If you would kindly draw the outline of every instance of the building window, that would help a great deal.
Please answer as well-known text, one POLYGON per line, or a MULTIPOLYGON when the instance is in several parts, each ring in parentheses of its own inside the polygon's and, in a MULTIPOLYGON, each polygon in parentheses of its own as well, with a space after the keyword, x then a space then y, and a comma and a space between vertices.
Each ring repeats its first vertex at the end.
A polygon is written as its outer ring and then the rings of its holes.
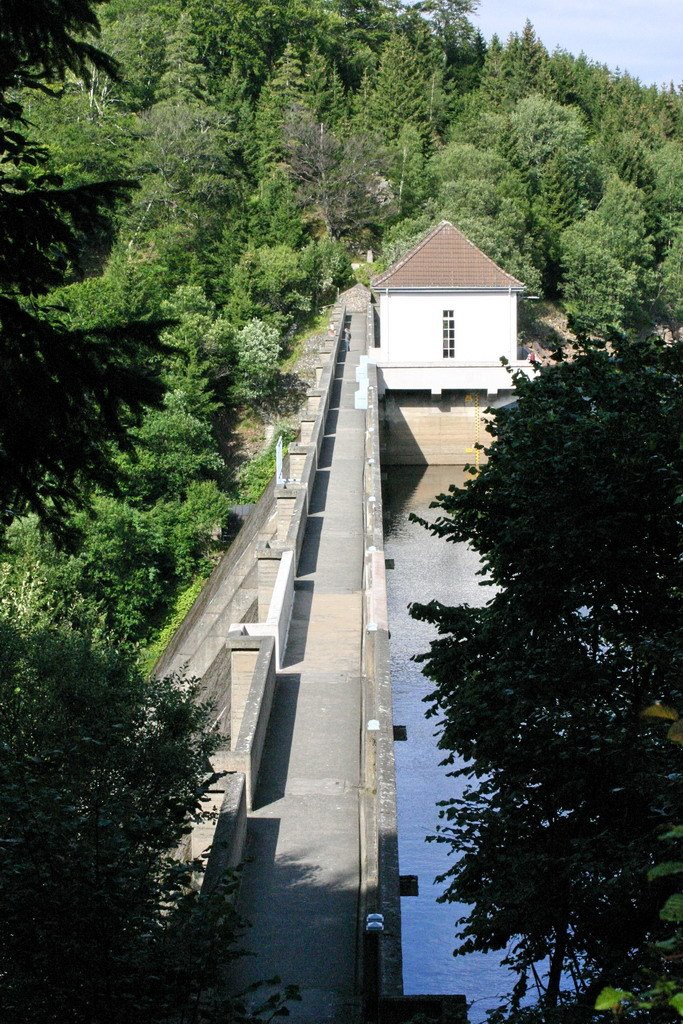
POLYGON ((443 358, 455 358, 455 323, 453 310, 443 310, 443 358))

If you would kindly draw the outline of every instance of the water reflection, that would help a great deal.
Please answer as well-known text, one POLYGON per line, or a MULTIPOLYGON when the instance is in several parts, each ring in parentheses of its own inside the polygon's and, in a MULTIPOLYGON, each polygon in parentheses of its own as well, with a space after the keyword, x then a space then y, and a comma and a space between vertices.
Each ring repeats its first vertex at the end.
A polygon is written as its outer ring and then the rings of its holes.
POLYGON ((497 997, 511 988, 511 975, 499 966, 499 956, 475 954, 454 958, 455 922, 465 908, 456 904, 440 904, 436 901, 444 886, 434 884, 434 878, 451 864, 447 846, 425 842, 426 835, 433 833, 438 817, 436 802, 456 795, 456 781, 446 777, 434 735, 437 726, 434 719, 425 719, 422 699, 431 687, 411 657, 426 650, 435 632, 428 624, 412 620, 406 607, 413 601, 426 602, 434 598, 450 604, 482 605, 491 595, 490 589, 479 587, 478 558, 465 544, 448 544, 407 520, 410 512, 435 519, 437 512, 428 508, 435 495, 447 491, 450 484, 462 485, 464 479, 461 467, 407 467, 389 466, 383 487, 386 556, 395 560, 395 569, 387 573, 391 641, 391 666, 395 723, 407 726, 408 741, 395 743, 398 786, 399 842, 401 873, 419 875, 419 896, 402 898, 404 977, 405 993, 464 993, 473 1004, 469 1020, 475 1024, 484 1019, 486 1008, 498 1005, 497 997))

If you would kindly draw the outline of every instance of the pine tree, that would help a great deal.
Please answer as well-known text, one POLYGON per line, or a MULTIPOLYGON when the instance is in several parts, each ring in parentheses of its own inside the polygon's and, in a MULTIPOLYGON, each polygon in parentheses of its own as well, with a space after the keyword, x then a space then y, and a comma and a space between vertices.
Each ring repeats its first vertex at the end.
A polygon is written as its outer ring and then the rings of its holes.
POLYGON ((291 181, 285 172, 277 168, 268 177, 261 180, 257 192, 252 198, 249 234, 249 248, 254 249, 267 245, 275 245, 283 243, 296 250, 303 240, 304 232, 300 213, 291 181))
POLYGON ((41 0, 31 5, 5 4, 0 29, 0 113, 7 125, 0 130, 0 361, 3 367, 3 400, 0 406, 0 501, 3 516, 18 514, 29 506, 58 527, 66 504, 83 493, 90 480, 112 480, 111 441, 125 441, 125 418, 140 417, 145 402, 159 401, 161 389, 142 368, 155 332, 147 328, 125 327, 85 331, 69 331, 56 309, 46 307, 45 293, 65 281, 68 270, 80 265, 80 238, 99 226, 104 232, 108 223, 107 211, 127 192, 129 183, 117 181, 65 189, 60 178, 47 169, 48 154, 28 137, 18 88, 41 89, 73 72, 87 81, 91 65, 115 76, 116 64, 90 42, 98 30, 94 3, 82 0, 41 0))
POLYGON ((429 120, 432 90, 430 83, 431 76, 408 41, 403 36, 395 35, 387 42, 382 51, 380 63, 373 85, 372 106, 375 112, 377 127, 389 142, 397 139, 405 123, 412 123, 425 139, 431 134, 431 125, 429 120))
POLYGON ((290 109, 301 102, 304 85, 304 78, 301 61, 291 44, 287 44, 283 54, 276 64, 272 75, 263 88, 256 107, 254 122, 254 143, 256 167, 259 178, 267 173, 269 169, 283 160, 285 152, 285 140, 283 134, 283 127, 290 109))
POLYGON ((304 78, 303 100, 317 119, 333 129, 337 128, 346 114, 346 106, 343 84, 336 68, 315 45, 307 61, 304 78))
POLYGON ((541 84, 546 81, 545 74, 548 57, 547 51, 537 36, 531 22, 527 19, 521 35, 511 34, 505 50, 504 61, 508 83, 508 96, 512 103, 535 91, 541 91, 541 84))
POLYGON ((182 11, 169 41, 166 54, 166 69, 159 82, 158 98, 179 100, 185 102, 206 101, 208 91, 205 70, 200 60, 198 46, 190 15, 187 11, 182 11))
POLYGON ((391 176, 399 217, 408 217, 415 213, 420 203, 428 193, 429 185, 426 162, 421 135, 414 125, 406 123, 392 148, 394 156, 391 176))
POLYGON ((359 87, 352 96, 351 113, 351 127, 354 132, 365 135, 373 130, 375 122, 375 116, 373 112, 373 88, 370 74, 366 71, 363 75, 359 87))
POLYGON ((534 202, 534 214, 542 237, 545 260, 544 291, 550 297, 556 297, 561 273, 561 233, 578 217, 582 198, 578 186, 573 168, 562 153, 556 153, 543 168, 540 181, 540 190, 534 202))
POLYGON ((548 92, 551 84, 547 67, 549 57, 546 50, 536 35, 528 19, 521 34, 511 34, 504 48, 497 37, 493 37, 485 60, 482 81, 482 89, 493 107, 513 106, 517 101, 533 92, 548 92))
POLYGON ((507 95, 505 70, 503 60, 504 48, 499 38, 495 33, 491 39, 484 60, 481 81, 481 91, 490 107, 497 110, 503 107, 507 95))

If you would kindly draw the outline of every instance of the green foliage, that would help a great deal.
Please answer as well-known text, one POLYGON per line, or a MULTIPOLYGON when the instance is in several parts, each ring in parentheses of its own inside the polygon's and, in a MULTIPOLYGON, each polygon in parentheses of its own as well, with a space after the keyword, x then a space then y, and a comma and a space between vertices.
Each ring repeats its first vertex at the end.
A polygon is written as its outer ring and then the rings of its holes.
POLYGON ((0 343, 6 392, 0 415, 0 499, 4 518, 30 507, 58 528, 66 505, 77 497, 82 500, 90 482, 111 480, 110 442, 124 443, 126 419, 139 417, 145 405, 158 401, 160 392, 147 367, 156 333, 124 322, 108 329, 98 324, 92 331, 69 330, 57 310, 48 306, 45 293, 64 282, 71 268, 82 265, 83 239, 108 233, 113 206, 129 189, 122 180, 63 187, 63 179, 55 173, 46 151, 28 136, 21 88, 43 92, 48 84, 63 81, 68 73, 86 75, 89 65, 113 76, 114 62, 89 42, 98 29, 94 3, 64 3, 15 6, 3 16, 0 42, 4 56, 0 70, 0 165, 0 343))
POLYGON ((235 389, 238 398, 242 400, 264 400, 271 394, 277 377, 278 363, 280 348, 279 331, 258 319, 254 319, 239 330, 236 340, 237 358, 237 378, 235 389))
POLYGON ((614 1010, 620 1007, 623 1002, 631 998, 632 994, 624 990, 607 987, 602 990, 594 1006, 596 1010, 614 1010))
POLYGON ((313 297, 316 306, 333 301, 336 297, 337 291, 349 286, 352 278, 351 262, 346 248, 339 242, 325 236, 318 240, 310 242, 301 253, 301 259, 313 297))
POLYGON ((142 635, 162 607, 172 570, 172 559, 167 537, 153 514, 105 495, 98 495, 93 502, 93 516, 78 515, 76 521, 84 533, 80 557, 82 570, 81 587, 86 596, 104 606, 108 627, 118 636, 130 641, 142 635))
POLYGON ((246 463, 239 474, 235 496, 236 503, 247 504, 257 502, 270 482, 275 471, 276 458, 275 453, 278 436, 282 436, 285 449, 288 443, 293 440, 296 435, 295 431, 286 428, 280 429, 266 450, 246 463))
POLYGON ((257 318, 282 331, 292 324, 296 317, 310 308, 310 298, 305 294, 306 276, 299 253, 284 243, 274 246, 263 246, 245 253, 234 270, 231 281, 232 292, 229 309, 234 322, 241 326, 251 319, 257 318))
POLYGON ((662 285, 662 296, 666 307, 669 313, 678 320, 683 320, 683 224, 677 231, 666 251, 661 265, 662 285))
POLYGON ((288 112, 300 99, 303 87, 303 75, 301 62, 289 42, 262 91, 255 109, 254 128, 255 161, 260 177, 266 177, 278 163, 284 159, 286 145, 284 127, 288 112))
POLYGON ((57 548, 51 536, 43 529, 37 515, 31 515, 23 519, 15 518, 5 532, 0 553, 0 616, 23 627, 43 628, 58 625, 87 630, 95 636, 103 632, 103 613, 97 603, 85 597, 81 588, 81 567, 77 558, 57 548))
MULTIPOLYGON (((144 680, 132 657, 70 629, 22 629, 2 618, 0 622, 0 653, 3 669, 0 685, 0 821, 4 841, 0 853, 3 982, 0 993, 2 1016, 22 1024, 159 1022, 177 1019, 219 980, 219 972, 234 956, 237 918, 227 897, 235 885, 230 881, 201 900, 189 885, 194 866, 172 856, 193 823, 205 817, 200 801, 208 785, 208 757, 213 741, 208 729, 210 710, 196 700, 196 686, 174 679, 144 680)), ((225 1006, 222 1019, 236 1019, 225 1006)))
POLYGON ((217 549, 216 537, 218 529, 227 521, 230 509, 229 499, 214 480, 194 480, 189 483, 183 500, 160 504, 156 509, 156 517, 164 525, 173 555, 175 577, 182 582, 189 580, 198 570, 206 571, 210 563, 210 557, 217 549))
POLYGON ((417 211, 430 191, 430 181, 427 162, 424 156, 422 140, 418 131, 413 125, 407 122, 401 130, 392 150, 391 180, 399 216, 409 216, 417 211))
POLYGON ((170 348, 175 350, 173 355, 167 353, 162 370, 164 381, 169 390, 181 393, 188 412, 204 420, 219 407, 215 395, 219 380, 228 374, 228 369, 234 357, 232 340, 233 330, 229 320, 218 312, 215 303, 209 300, 199 285, 182 285, 177 287, 170 298, 161 302, 160 309, 164 317, 175 322, 161 334, 161 340, 170 348))
POLYGON ((155 665, 162 655, 201 592, 207 580, 206 575, 200 575, 178 593, 168 615, 164 625, 158 632, 149 646, 145 650, 141 667, 146 677, 150 675, 155 665))
POLYGON ((280 169, 276 169, 267 177, 261 180, 258 190, 251 199, 250 239, 254 248, 283 243, 294 249, 298 248, 304 239, 304 229, 293 186, 287 175, 280 169))
POLYGON ((571 326, 581 337, 595 333, 609 337, 635 325, 642 316, 643 304, 654 288, 650 268, 652 260, 652 245, 647 235, 643 205, 638 190, 616 178, 611 178, 600 205, 583 219, 567 228, 561 240, 565 270, 564 292, 571 326))
MULTIPOLYGON (((1 33, 0 311, 5 397, 0 416, 0 499, 9 525, 1 538, 0 611, 20 625, 105 636, 138 643, 183 610, 210 566, 215 529, 229 514, 224 485, 242 502, 257 500, 275 468, 273 445, 230 482, 224 461, 235 404, 271 405, 291 333, 352 280, 348 249, 374 248, 389 262, 444 216, 529 287, 561 298, 577 332, 616 337, 658 316, 683 319, 683 125, 680 93, 653 89, 561 50, 549 55, 531 27, 487 46, 468 20, 474 5, 466 0, 429 0, 413 5, 384 0, 154 0, 109 0, 99 38, 95 2, 5 4, 1 33), (68 552, 57 548, 26 509, 34 508, 70 539, 68 552)), ((646 788, 618 736, 613 742, 636 810, 607 788, 608 763, 591 761, 593 739, 629 712, 614 704, 629 694, 620 663, 588 664, 584 689, 571 689, 584 663, 578 640, 599 615, 591 605, 584 625, 576 605, 561 623, 550 608, 526 645, 514 630, 532 614, 525 609, 475 641, 487 645, 482 687, 497 663, 519 686, 519 704, 504 692, 484 702, 499 744, 513 720, 539 756, 558 753, 557 776, 528 780, 514 793, 499 785, 513 826, 490 824, 484 838, 514 851, 505 887, 494 888, 487 939, 494 945, 517 920, 537 931, 512 959, 543 955, 565 910, 562 886, 585 866, 575 903, 588 965, 619 959, 638 907, 654 907, 631 880, 646 868, 650 837, 646 788), (589 707, 589 723, 570 756, 559 708, 546 695, 566 678, 570 708, 589 707), (607 834, 595 835, 591 818, 567 862, 555 863, 563 829, 603 809, 614 807, 607 834), (605 916, 631 895, 622 935, 608 933, 605 916), (591 911, 610 854, 621 871, 591 911), (567 779, 598 778, 584 807, 567 779), (567 821, 551 819, 553 785, 568 806, 567 821), (519 793, 550 794, 535 814, 519 793), (531 652, 547 637, 547 662, 531 652), (551 835, 551 849, 532 846, 551 835), (548 692, 534 684, 553 676, 548 692)), ((559 443, 568 467, 556 492, 547 478, 530 524, 520 511, 507 530, 531 561, 542 532, 558 553, 547 577, 571 582, 579 541, 601 567, 615 533, 626 538, 640 501, 651 492, 656 523, 669 470, 657 463, 659 443, 643 415, 653 404, 638 378, 642 417, 627 405, 628 426, 615 439, 606 427, 623 413, 608 402, 615 379, 605 371, 604 418, 584 360, 559 370, 558 384, 586 371, 585 397, 570 406, 543 399, 504 464, 516 486, 515 459, 533 483, 546 456, 557 471, 559 443), (618 462, 633 487, 605 510, 585 480, 603 479, 606 464, 618 462), (589 513, 580 521, 579 499, 556 506, 556 493, 573 496, 578 485, 589 513), (633 469, 639 451, 648 468, 633 469)), ((190 904, 159 926, 174 955, 186 950, 172 982, 149 950, 135 940, 119 965, 132 991, 146 971, 159 1007, 176 1006, 216 922, 196 926, 190 904), (164 925, 180 922, 175 942, 164 925)), ((83 986, 75 988, 73 1013, 55 999, 56 1019, 155 1019, 143 995, 85 1010, 83 986)), ((657 724, 638 719, 633 746, 653 787, 660 771, 657 742, 641 739, 657 724)), ((48 1021, 50 1006, 14 1001, 6 1018, 48 1021)), ((481 886, 467 846, 461 872, 468 898, 481 886)), ((652 536, 622 557, 639 570, 652 536)), ((487 511, 499 534, 514 501, 487 511)), ((624 645, 624 664, 639 664, 643 649, 624 645)), ((664 657, 657 647, 644 671, 659 671, 664 657)), ((65 859, 79 854, 65 824, 65 859)), ((15 995, 26 976, 28 955, 17 973, 15 995)), ((646 346, 642 371, 656 373, 646 346)), ((475 725, 480 708, 464 707, 475 725)), ((651 887, 673 884, 664 874, 651 887)))
POLYGON ((517 404, 495 415, 488 461, 465 487, 438 498, 439 516, 431 531, 447 540, 468 541, 482 557, 486 585, 496 587, 484 608, 449 607, 436 603, 413 607, 413 614, 436 625, 439 635, 423 660, 435 687, 428 701, 442 723, 440 742, 448 764, 457 753, 465 767, 454 771, 463 795, 444 803, 438 839, 460 853, 444 877, 445 899, 470 905, 461 919, 459 952, 506 950, 504 960, 518 976, 513 1004, 524 996, 529 975, 546 964, 544 1008, 557 1007, 570 966, 581 992, 607 977, 632 978, 632 957, 659 929, 659 891, 642 883, 662 825, 679 808, 679 775, 671 772, 671 748, 640 709, 655 699, 674 708, 680 702, 681 612, 677 554, 680 542, 676 501, 683 477, 680 444, 682 351, 657 341, 618 344, 613 354, 592 346, 529 380, 517 377, 517 404))
POLYGON ((625 270, 609 249, 609 239, 594 222, 583 225, 577 225, 567 230, 562 241, 565 276, 564 289, 565 303, 571 328, 582 338, 596 334, 609 338, 622 334, 631 320, 630 313, 637 303, 637 284, 634 272, 625 270))
POLYGON ((406 124, 410 124, 425 142, 429 136, 433 114, 433 106, 430 110, 431 87, 429 69, 421 65, 420 59, 404 36, 397 35, 388 40, 382 51, 371 102, 373 109, 377 112, 379 132, 389 141, 396 140, 406 124))
POLYGON ((170 392, 166 395, 164 409, 149 412, 141 426, 130 432, 135 447, 132 454, 121 461, 123 491, 132 502, 148 505, 161 500, 183 498, 192 482, 203 477, 214 475, 223 465, 215 449, 210 426, 189 411, 185 395, 178 392, 170 392))

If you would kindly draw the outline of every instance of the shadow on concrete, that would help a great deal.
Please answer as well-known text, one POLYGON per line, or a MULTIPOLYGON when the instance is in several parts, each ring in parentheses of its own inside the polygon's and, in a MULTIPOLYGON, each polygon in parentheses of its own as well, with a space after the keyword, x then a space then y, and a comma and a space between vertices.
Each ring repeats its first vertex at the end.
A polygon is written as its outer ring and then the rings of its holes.
POLYGON ((325 429, 323 447, 329 438, 333 438, 336 433, 339 416, 339 408, 335 409, 330 409, 326 422, 325 429))
POLYGON ((329 468, 321 468, 319 467, 316 474, 316 478, 311 497, 308 510, 309 516, 317 514, 325 510, 330 478, 330 472, 329 468))
MULTIPOLYGON (((249 916, 249 925, 242 938, 243 948, 250 954, 236 962, 226 978, 226 987, 234 992, 275 975, 282 979, 281 987, 292 984, 300 987, 301 1001, 289 1003, 290 1022, 361 1024, 361 987, 357 986, 356 937, 358 926, 358 879, 339 872, 323 881, 317 864, 307 854, 307 836, 301 835, 301 854, 277 857, 277 849, 281 831, 281 818, 250 818, 250 862, 245 865, 240 892, 238 909, 249 916)), ((250 1001, 252 1010, 263 1001, 263 992, 256 991, 250 1001)))
POLYGON ((309 576, 316 571, 322 532, 324 516, 308 516, 304 542, 299 559, 297 577, 309 576))
POLYGON ((314 580, 296 580, 294 586, 295 591, 293 611, 290 624, 287 647, 285 652, 283 669, 303 661, 305 656, 314 589, 314 580))
POLYGON ((273 703, 262 758, 262 766, 254 799, 254 809, 266 806, 283 797, 285 792, 300 685, 300 675, 282 673, 277 676, 273 703))

